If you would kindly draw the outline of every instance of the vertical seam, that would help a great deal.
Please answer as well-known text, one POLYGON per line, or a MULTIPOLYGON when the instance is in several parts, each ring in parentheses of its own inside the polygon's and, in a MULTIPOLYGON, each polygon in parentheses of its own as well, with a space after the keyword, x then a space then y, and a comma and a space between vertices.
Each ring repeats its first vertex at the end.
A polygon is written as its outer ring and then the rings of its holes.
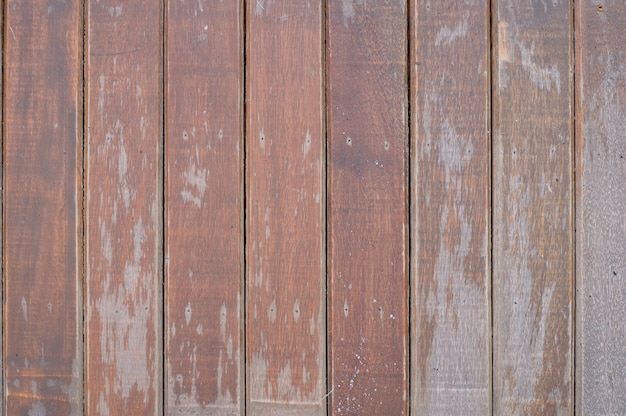
POLYGON ((4 318, 6 301, 5 296, 5 248, 6 236, 5 195, 5 131, 4 127, 5 121, 5 108, 6 102, 5 98, 6 82, 6 77, 4 61, 6 49, 6 32, 5 28, 6 24, 6 0, 2 4, 2 51, 0 59, 2 83, 1 90, 2 97, 0 97, 1 106, 0 111, 0 132, 1 162, 1 201, 0 201, 2 213, 1 235, 2 239, 1 244, 1 251, 0 255, 2 259, 1 270, 1 280, 0 284, 1 288, 2 307, 0 311, 0 315, 2 319, 2 333, 0 336, 2 340, 0 346, 2 375, 0 377, 0 383, 2 390, 0 397, 0 405, 3 414, 6 414, 6 394, 5 371, 6 366, 5 357, 5 339, 6 323, 4 318))
POLYGON ((407 400, 405 407, 408 415, 410 415, 413 395, 411 393, 411 381, 412 325, 412 298, 411 294, 414 283, 412 279, 412 244, 413 230, 411 226, 412 212, 411 206, 413 200, 412 185, 412 148, 411 144, 412 134, 412 110, 411 106, 413 77, 412 76, 412 48, 413 44, 412 39, 412 14, 414 3, 410 0, 406 0, 406 63, 405 67, 406 75, 406 89, 405 104, 407 109, 405 117, 405 121, 407 126, 405 133, 405 170, 407 188, 406 191, 407 195, 406 202, 406 223, 407 231, 404 243, 407 248, 405 259, 404 258, 407 276, 405 308, 406 308, 408 331, 406 341, 406 354, 405 365, 407 400))
POLYGON ((246 415, 248 399, 247 370, 247 288, 246 284, 247 272, 247 156, 247 32, 247 0, 239 1, 240 39, 239 43, 240 51, 240 74, 239 81, 241 94, 239 98, 240 112, 241 149, 240 162, 240 193, 241 197, 240 212, 240 227, 242 251, 241 255, 240 286, 241 300, 239 309, 241 327, 240 332, 240 362, 239 375, 241 382, 239 386, 239 398, 240 415, 246 415))
POLYGON ((332 414, 330 407, 333 390, 330 367, 331 359, 330 352, 329 319, 330 313, 329 294, 330 290, 329 271, 329 227, 328 223, 329 199, 329 154, 328 131, 328 93, 327 89, 328 83, 327 57, 328 55, 327 46, 328 36, 327 32, 328 24, 328 4, 321 0, 320 31, 321 40, 320 38, 321 57, 320 68, 321 74, 320 78, 321 98, 320 108, 321 114, 323 149, 322 161, 324 165, 322 172, 323 177, 321 183, 323 195, 323 240, 324 270, 323 275, 324 283, 324 287, 321 293, 324 297, 323 301, 325 318, 324 339, 324 347, 325 395, 322 400, 325 401, 326 414, 332 414))
POLYGON ((572 272, 570 285, 571 291, 571 305, 570 309, 571 319, 570 351, 571 357, 570 368, 571 385, 570 389, 571 401, 571 411, 574 415, 576 411, 576 303, 577 297, 576 293, 577 273, 576 261, 577 257, 576 234, 577 215, 576 206, 577 187, 576 168, 577 161, 576 154, 577 138, 576 115, 577 110, 576 77, 577 64, 576 47, 576 30, 577 14, 576 1, 572 0, 571 9, 571 35, 570 46, 571 50, 570 63, 571 72, 570 87, 571 94, 570 103, 570 110, 571 114, 570 123, 570 129, 572 137, 570 144, 570 199, 571 215, 570 219, 572 232, 571 239, 572 272))
POLYGON ((167 0, 160 0, 161 14, 161 23, 160 27, 161 45, 161 112, 160 116, 161 120, 161 137, 160 150, 161 156, 160 170, 158 177, 161 187, 160 192, 161 212, 160 225, 161 231, 160 282, 158 282, 160 291, 159 296, 161 307, 161 336, 158 341, 161 345, 161 386, 157 394, 159 394, 158 400, 163 415, 167 414, 165 407, 166 402, 167 378, 167 315, 166 292, 167 287, 166 282, 166 269, 169 263, 168 259, 166 255, 167 251, 166 220, 167 216, 166 201, 167 183, 166 185, 167 159, 167 122, 166 118, 167 112, 167 34, 166 30, 167 14, 167 0))
POLYGON ((81 57, 81 78, 82 120, 81 143, 82 147, 81 174, 81 190, 82 194, 81 215, 81 268, 82 300, 81 304, 82 312, 81 320, 82 328, 82 346, 81 351, 82 355, 81 359, 82 365, 82 380, 79 382, 82 387, 81 397, 82 401, 82 411, 85 415, 87 411, 87 356, 86 352, 87 344, 87 340, 85 336, 88 322, 87 319, 87 266, 87 232, 86 228, 87 222, 86 218, 87 212, 86 182, 87 178, 87 153, 88 149, 87 126, 88 121, 87 104, 87 36, 87 13, 88 9, 87 2, 82 1, 81 4, 81 28, 82 34, 81 57))
POLYGON ((489 108, 487 112, 489 116, 488 127, 489 132, 488 136, 489 144, 489 185, 488 196, 489 200, 488 244, 489 265, 488 278, 489 292, 488 296, 489 302, 489 332, 490 356, 489 379, 490 389, 489 414, 493 416, 495 400, 495 387, 494 378, 495 356, 494 327, 494 263, 493 240, 494 236, 493 232, 494 226, 494 190, 493 186, 494 180, 494 162, 493 158, 494 152, 494 117, 495 113, 494 96, 495 67, 496 61, 494 58, 495 53, 494 40, 495 32, 494 23, 497 19, 493 15, 497 8, 493 6, 496 0, 492 0, 488 2, 487 10, 487 16, 489 35, 489 108))

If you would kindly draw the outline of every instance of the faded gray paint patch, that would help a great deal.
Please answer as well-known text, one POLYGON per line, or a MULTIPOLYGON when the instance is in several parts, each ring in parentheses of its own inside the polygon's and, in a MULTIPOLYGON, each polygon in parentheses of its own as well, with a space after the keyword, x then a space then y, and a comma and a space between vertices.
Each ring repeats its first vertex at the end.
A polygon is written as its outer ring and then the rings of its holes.
POLYGON ((460 38, 467 36, 468 32, 469 11, 466 13, 463 21, 453 28, 450 28, 447 26, 442 27, 437 34, 435 41, 435 44, 437 47, 442 45, 442 43, 448 45, 455 41, 455 39, 460 38))
POLYGON ((33 403, 31 407, 28 411, 28 416, 45 416, 47 415, 47 411, 44 405, 41 401, 36 401, 38 402, 33 403))
POLYGON ((146 402, 151 388, 149 357, 141 347, 147 344, 153 292, 151 285, 154 280, 154 270, 142 270, 141 261, 144 256, 143 245, 146 239, 146 231, 140 216, 131 232, 133 240, 133 248, 132 259, 125 264, 122 284, 115 288, 110 272, 106 271, 106 276, 103 286, 103 296, 94 303, 100 315, 102 329, 100 341, 103 362, 108 366, 115 368, 115 380, 105 385, 113 387, 113 393, 117 394, 124 398, 128 398, 133 387, 143 392, 146 402))

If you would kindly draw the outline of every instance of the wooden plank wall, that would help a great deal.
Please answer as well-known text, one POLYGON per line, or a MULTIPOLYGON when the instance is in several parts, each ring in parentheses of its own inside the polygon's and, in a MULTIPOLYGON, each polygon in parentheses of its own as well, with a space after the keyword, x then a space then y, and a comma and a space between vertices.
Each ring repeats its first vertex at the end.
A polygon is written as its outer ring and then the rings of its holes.
POLYGON ((583 415, 626 414, 626 328, 623 324, 626 282, 626 5, 611 1, 452 2, 410 1, 228 1, 4 0, 2 4, 2 163, 2 413, 9 415, 438 415, 583 415))

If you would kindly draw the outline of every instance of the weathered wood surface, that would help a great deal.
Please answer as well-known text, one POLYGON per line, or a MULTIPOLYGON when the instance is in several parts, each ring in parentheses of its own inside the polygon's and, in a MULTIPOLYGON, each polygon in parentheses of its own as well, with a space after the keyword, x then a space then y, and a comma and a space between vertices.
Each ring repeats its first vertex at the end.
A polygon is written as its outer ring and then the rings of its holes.
MULTIPOLYGON (((0 311, 0 357, 2 357, 0 360, 0 412, 5 410, 4 406, 6 393, 5 386, 5 377, 6 373, 5 369, 4 342, 4 333, 5 323, 4 324, 5 311, 4 302, 0 311)), ((4 237, 4 225, 5 221, 4 216, 4 209, 0 214, 0 244, 0 270, 1 276, 0 289, 4 300, 5 296, 5 273, 5 258, 4 254, 5 250, 4 237)), ((3 135, 3 112, 4 96, 5 92, 4 87, 4 77, 0 75, 0 149, 4 148, 5 139, 3 135)), ((0 196, 4 202, 4 153, 0 160, 0 196)), ((7 15, 3 12, 3 17, 0 21, 0 44, 4 45, 4 16, 7 15)), ((0 67, 3 67, 4 58, 4 50, 5 46, 3 46, 3 51, 0 55, 0 67)), ((0 6, 4 12, 4 1, 0 0, 0 6)))
POLYGON ((408 127, 407 38, 407 11, 405 2, 359 2, 345 1, 328 3, 327 70, 327 96, 329 155, 328 207, 329 247, 329 328, 330 413, 336 415, 406 415, 408 398, 408 202, 407 153, 408 127))
POLYGON ((239 2, 184 2, 169 0, 166 27, 167 50, 166 85, 166 196, 165 201, 166 231, 166 360, 167 382, 166 409, 170 414, 205 415, 239 415, 243 397, 243 387, 241 347, 241 292, 243 252, 242 119, 242 34, 239 2))
POLYGON ((493 23, 495 38, 493 108, 493 325, 494 329, 493 414, 519 415, 570 414, 573 410, 572 355, 573 351, 572 322, 573 294, 572 133, 572 5, 568 2, 514 2, 503 0, 496 2, 493 23))
POLYGON ((86 66, 87 135, 86 162, 86 290, 86 409, 88 414, 109 415, 157 415, 162 406, 162 322, 161 316, 162 240, 161 162, 162 144, 162 56, 161 9, 157 3, 91 0, 87 3, 86 66))
POLYGON ((322 123, 322 5, 320 1, 281 3, 261 0, 247 3, 247 132, 246 211, 247 317, 246 323, 247 349, 247 412, 252 415, 283 414, 321 415, 325 413, 326 364, 325 335, 325 262, 324 131, 322 123))
POLYGON ((623 3, 588 1, 577 4, 576 52, 577 60, 576 89, 577 103, 576 149, 577 163, 577 235, 576 378, 576 412, 585 415, 615 415, 626 414, 626 327, 623 320, 626 314, 626 53, 623 48, 626 43, 626 8, 623 3))
POLYGON ((82 413, 82 309, 81 270, 82 138, 82 108, 80 88, 81 60, 82 53, 81 4, 77 1, 47 3, 39 1, 21 0, 5 2, 5 76, 4 141, 4 230, 5 336, 4 349, 6 406, 2 414, 17 415, 78 415, 82 413))
POLYGON ((221 2, 164 0, 156 2, 6 0, 3 4, 2 164, 3 204, 3 391, 0 405, 6 414, 52 415, 175 414, 189 415, 286 414, 293 415, 412 414, 573 414, 603 414, 626 414, 626 332, 624 328, 626 256, 626 120, 626 7, 616 2, 587 1, 575 4, 561 1, 429 2, 291 2, 221 2), (576 58, 576 126, 573 122, 574 54, 576 58), (489 144, 490 107, 493 115, 493 149, 489 144))
POLYGON ((419 0, 411 7, 412 53, 411 101, 413 134, 411 138, 412 200, 411 220, 412 244, 412 380, 412 413, 416 415, 487 415, 490 410, 491 385, 490 282, 489 223, 490 139, 489 132, 490 110, 490 43, 489 12, 487 4, 430 2, 419 0))

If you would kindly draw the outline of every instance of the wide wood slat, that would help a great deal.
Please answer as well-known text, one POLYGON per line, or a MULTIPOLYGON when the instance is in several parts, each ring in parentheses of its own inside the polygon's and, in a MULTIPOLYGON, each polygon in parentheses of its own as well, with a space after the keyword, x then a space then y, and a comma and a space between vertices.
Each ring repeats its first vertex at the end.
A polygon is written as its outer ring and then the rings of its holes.
POLYGON ((247 278, 246 321, 247 415, 325 415, 325 332, 325 284, 324 169, 323 158, 325 145, 322 122, 322 10, 320 1, 281 3, 261 0, 247 4, 247 103, 246 240, 247 278))
POLYGON ((139 415, 160 414, 162 405, 162 335, 161 300, 162 272, 162 174, 161 169, 162 147, 162 56, 161 9, 158 2, 127 2, 123 4, 106 0, 90 0, 87 5, 86 64, 87 145, 86 154, 86 282, 87 288, 86 311, 86 409, 88 414, 139 415))
POLYGON ((81 26, 81 2, 75 1, 49 3, 31 0, 5 1, 5 34, 4 60, 4 146, 4 275, 4 375, 6 400, 3 415, 78 415, 82 413, 82 303, 81 272, 82 222, 81 218, 82 190, 81 176, 82 166, 82 109, 80 89, 82 31, 81 26))
POLYGON ((406 155, 408 134, 407 107, 407 73, 406 3, 402 2, 377 3, 348 1, 328 3, 327 66, 327 99, 329 154, 328 206, 329 248, 329 328, 330 413, 334 415, 401 415, 407 413, 408 391, 408 301, 408 185, 406 155))
POLYGON ((577 215, 576 224, 577 236, 576 289, 577 295, 576 318, 576 413, 587 415, 615 415, 626 414, 626 327, 623 320, 626 314, 626 55, 624 48, 626 41, 626 8, 623 3, 594 1, 578 3, 576 17, 577 61, 576 88, 577 103, 576 148, 577 166, 576 197, 577 215))
POLYGON ((572 324, 573 292, 572 133, 572 8, 568 2, 511 2, 497 0, 493 20, 495 37, 493 109, 493 335, 494 339, 493 414, 520 415, 570 414, 573 410, 572 355, 573 351, 572 324))
POLYGON ((166 32, 167 36, 166 159, 166 298, 166 361, 167 379, 166 414, 239 415, 243 397, 243 387, 241 347, 241 290, 243 253, 242 220, 242 152, 242 32, 239 2, 204 3, 169 0, 167 10, 166 32))
POLYGON ((489 219, 490 143, 489 130, 490 100, 489 11, 486 4, 474 5, 460 2, 453 4, 418 0, 414 4, 411 23, 412 35, 412 68, 411 101, 413 134, 411 138, 412 162, 412 296, 412 413, 418 415, 487 415, 490 410, 490 372, 491 368, 489 219))

